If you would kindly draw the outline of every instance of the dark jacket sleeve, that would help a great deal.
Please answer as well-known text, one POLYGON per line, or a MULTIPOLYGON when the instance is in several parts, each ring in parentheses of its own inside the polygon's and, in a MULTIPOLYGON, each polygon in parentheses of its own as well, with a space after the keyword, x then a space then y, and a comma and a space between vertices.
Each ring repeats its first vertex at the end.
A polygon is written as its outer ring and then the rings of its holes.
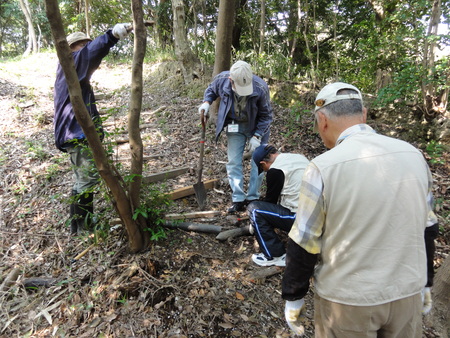
POLYGON ((315 266, 318 258, 318 254, 310 254, 290 238, 287 245, 286 260, 286 267, 282 282, 282 299, 291 301, 301 299, 306 295, 309 289, 310 279, 313 275, 315 266))
POLYGON ((255 118, 254 132, 259 135, 263 136, 267 135, 263 140, 267 141, 269 136, 270 126, 272 122, 273 118, 273 113, 271 105, 270 98, 269 88, 266 82, 260 78, 254 75, 255 79, 254 84, 254 89, 258 94, 258 98, 255 103, 257 105, 251 109, 251 114, 256 111, 257 112, 255 117, 251 116, 248 118, 252 119, 255 118))
MULTIPOLYGON (((113 35, 110 29, 107 32, 88 43, 85 47, 78 51, 73 53, 74 63, 80 83, 83 100, 89 113, 97 127, 101 138, 104 136, 101 128, 101 120, 95 102, 95 97, 90 83, 90 79, 92 75, 99 66, 103 58, 108 54, 110 49, 119 41, 113 35)), ((54 105, 55 109, 54 120, 55 144, 59 150, 66 151, 65 146, 66 142, 75 139, 83 139, 84 135, 82 130, 76 119, 72 106, 66 81, 61 65, 58 65, 57 73, 54 90, 54 105)))
POLYGON ((266 177, 267 191, 265 196, 264 201, 272 203, 277 205, 282 190, 284 185, 285 176, 282 170, 273 168, 267 171, 266 177))
POLYGON ((427 260, 427 282, 426 287, 432 287, 434 278, 434 263, 435 245, 434 241, 438 235, 439 231, 438 223, 430 226, 425 229, 425 241, 427 260))

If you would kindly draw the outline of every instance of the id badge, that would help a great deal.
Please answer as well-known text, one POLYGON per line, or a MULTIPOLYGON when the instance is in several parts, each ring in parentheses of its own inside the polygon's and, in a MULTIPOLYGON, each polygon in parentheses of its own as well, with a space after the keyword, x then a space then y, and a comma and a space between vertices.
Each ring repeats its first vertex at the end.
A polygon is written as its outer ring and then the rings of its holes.
POLYGON ((232 124, 228 124, 228 132, 233 133, 239 132, 239 124, 234 124, 234 123, 232 124))

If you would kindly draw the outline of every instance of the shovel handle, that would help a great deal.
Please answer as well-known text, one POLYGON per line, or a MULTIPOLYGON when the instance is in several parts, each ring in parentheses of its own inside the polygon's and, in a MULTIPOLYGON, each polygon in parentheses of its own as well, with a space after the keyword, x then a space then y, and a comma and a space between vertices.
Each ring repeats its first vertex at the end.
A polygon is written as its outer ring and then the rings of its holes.
POLYGON ((199 166, 198 169, 199 174, 198 175, 198 183, 201 183, 202 179, 203 163, 204 151, 205 137, 206 131, 206 127, 207 117, 206 117, 202 114, 201 118, 202 130, 201 132, 200 147, 199 166))
POLYGON ((201 122, 203 130, 207 129, 206 128, 206 124, 208 119, 208 117, 203 114, 201 114, 201 122))

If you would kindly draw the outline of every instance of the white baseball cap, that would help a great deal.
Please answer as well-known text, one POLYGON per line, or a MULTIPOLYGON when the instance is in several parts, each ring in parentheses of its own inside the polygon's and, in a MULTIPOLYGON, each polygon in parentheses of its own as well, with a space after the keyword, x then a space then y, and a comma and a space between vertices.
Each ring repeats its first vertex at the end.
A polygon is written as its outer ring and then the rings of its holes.
POLYGON ((66 40, 67 40, 69 46, 70 46, 75 43, 81 41, 92 41, 92 39, 88 37, 85 33, 81 32, 75 32, 67 36, 66 40))
POLYGON ((315 111, 319 110, 319 109, 324 107, 331 103, 342 100, 353 99, 357 99, 362 101, 362 96, 360 91, 354 86, 346 83, 340 82, 334 82, 336 83, 329 84, 322 88, 322 89, 318 94, 315 101, 315 111), (349 89, 356 91, 358 93, 344 94, 337 94, 340 90, 349 89))
POLYGON ((253 94, 253 75, 252 70, 250 66, 247 62, 243 61, 236 61, 232 66, 230 70, 230 77, 234 84, 236 93, 241 96, 247 96, 253 94))
MULTIPOLYGON (((340 82, 334 82, 336 83, 329 84, 322 88, 316 97, 315 103, 315 107, 314 112, 334 102, 342 100, 353 99, 357 99, 362 101, 362 97, 361 93, 359 89, 352 85, 346 83, 340 82), (350 89, 356 91, 357 93, 338 94, 339 91, 344 89, 350 89)), ((316 132, 318 131, 317 121, 315 116, 313 126, 313 131, 316 132)))

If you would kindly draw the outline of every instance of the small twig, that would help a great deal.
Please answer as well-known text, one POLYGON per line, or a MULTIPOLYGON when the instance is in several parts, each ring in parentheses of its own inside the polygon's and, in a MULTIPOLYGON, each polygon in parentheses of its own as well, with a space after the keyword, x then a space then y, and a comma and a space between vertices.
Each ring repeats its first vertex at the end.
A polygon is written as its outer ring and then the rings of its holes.
POLYGON ((89 247, 84 250, 74 258, 73 258, 71 262, 72 264, 79 260, 80 259, 88 252, 94 247, 97 245, 94 243, 89 246, 89 247))
POLYGON ((11 270, 3 282, 0 286, 0 292, 5 291, 7 291, 11 285, 12 286, 15 283, 18 278, 20 274, 20 268, 16 266, 11 270))

